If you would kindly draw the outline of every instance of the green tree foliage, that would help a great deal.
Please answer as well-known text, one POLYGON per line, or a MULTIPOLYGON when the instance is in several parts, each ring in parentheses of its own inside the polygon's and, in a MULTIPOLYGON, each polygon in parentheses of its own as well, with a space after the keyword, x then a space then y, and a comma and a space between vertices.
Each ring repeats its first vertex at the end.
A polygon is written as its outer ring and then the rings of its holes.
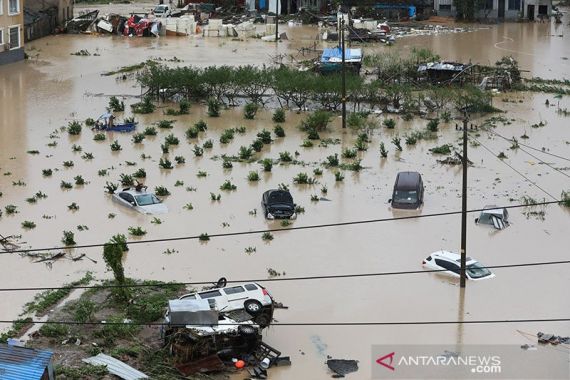
MULTIPOLYGON (((114 277, 118 285, 125 285, 126 281, 123 264, 122 261, 124 252, 123 245, 115 241, 111 240, 110 242, 104 245, 103 253, 103 257, 107 267, 113 271, 114 277)), ((129 293, 128 288, 119 287, 113 289, 113 293, 119 300, 126 301, 129 299, 129 293)))

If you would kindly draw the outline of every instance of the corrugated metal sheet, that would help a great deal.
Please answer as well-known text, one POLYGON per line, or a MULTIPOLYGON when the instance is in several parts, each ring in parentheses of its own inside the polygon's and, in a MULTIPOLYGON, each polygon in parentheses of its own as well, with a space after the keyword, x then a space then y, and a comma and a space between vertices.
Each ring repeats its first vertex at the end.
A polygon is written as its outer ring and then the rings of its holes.
POLYGON ((99 354, 96 356, 81 360, 84 362, 94 365, 105 365, 110 373, 119 377, 126 380, 130 380, 147 379, 148 377, 143 373, 114 358, 104 354, 99 354))
POLYGON ((12 346, 4 344, 0 344, 0 380, 39 380, 50 363, 53 353, 45 350, 39 350, 28 348, 12 346))

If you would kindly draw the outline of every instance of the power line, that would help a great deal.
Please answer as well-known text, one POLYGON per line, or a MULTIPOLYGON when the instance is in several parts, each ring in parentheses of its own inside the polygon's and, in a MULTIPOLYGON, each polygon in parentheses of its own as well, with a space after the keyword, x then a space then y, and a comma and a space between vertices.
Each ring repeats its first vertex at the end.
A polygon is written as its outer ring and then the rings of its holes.
MULTIPOLYGON (((570 158, 568 158, 555 154, 549 152, 542 149, 536 148, 518 141, 518 144, 532 150, 551 156, 564 160, 565 160, 570 162, 570 158)), ((510 139, 509 139, 494 131, 490 129, 486 129, 484 130, 495 135, 507 141, 513 142, 512 141, 514 140, 510 139)))
MULTIPOLYGON (((374 277, 417 274, 445 272, 449 270, 445 269, 430 269, 427 270, 397 271, 347 274, 312 276, 305 276, 284 278, 254 279, 227 280, 227 283, 248 283, 253 282, 257 283, 266 282, 282 282, 301 281, 316 280, 339 279, 351 278, 374 277)), ((146 288, 150 287, 155 288, 178 286, 205 285, 211 285, 212 281, 202 281, 200 282, 177 282, 150 284, 146 283, 140 284, 116 285, 86 285, 54 287, 36 287, 14 288, 0 288, 0 292, 31 291, 87 289, 104 289, 127 288, 146 288)), ((570 264, 570 260, 560 260, 558 261, 550 261, 510 264, 506 264, 490 266, 484 266, 488 269, 498 269, 528 267, 570 264)))
MULTIPOLYGON (((408 216, 353 221, 311 225, 286 228, 231 232, 208 235, 209 238, 226 237, 279 232, 304 230, 345 226, 366 224, 384 222, 406 220, 435 217, 456 215, 461 214, 461 211, 450 211, 437 213, 408 216)), ((0 252, 0 254, 37 252, 44 251, 51 251, 69 249, 78 249, 102 247, 111 243, 98 243, 81 245, 52 247, 46 248, 34 248, 14 250, 0 252)), ((191 235, 178 237, 130 241, 125 243, 128 245, 178 241, 185 240, 195 240, 200 239, 201 235, 191 235)), ((530 206, 526 204, 520 204, 516 205, 502 206, 497 208, 511 209, 530 206)), ((561 202, 552 196, 555 201, 544 202, 533 204, 533 206, 555 204, 561 202)), ((482 212, 483 208, 467 210, 468 213, 482 212)))
MULTIPOLYGON (((496 153, 495 153, 475 138, 470 136, 471 140, 472 139, 490 153, 501 162, 506 165, 526 180, 533 185, 553 199, 558 199, 552 195, 545 190, 541 187, 535 182, 531 180, 519 171, 502 159, 499 158, 496 153)), ((532 204, 532 206, 540 205, 537 202, 536 204, 532 204)))
MULTIPOLYGON (((570 322, 570 318, 554 318, 532 319, 506 319, 484 320, 473 320, 461 321, 457 320, 437 321, 391 321, 381 322, 377 321, 365 322, 282 322, 271 323, 271 326, 384 326, 407 325, 438 325, 461 324, 500 324, 523 323, 570 322)), ((92 326, 101 325, 119 325, 123 326, 127 325, 136 326, 167 326, 170 324, 163 322, 113 322, 95 321, 87 322, 65 321, 46 321, 33 320, 25 322, 32 324, 80 325, 88 325, 92 326)), ((217 325, 207 324, 187 324, 184 326, 203 327, 211 327, 217 325)), ((0 320, 0 324, 11 324, 16 322, 20 323, 23 320, 0 320)), ((235 326, 246 325, 252 325, 247 323, 224 323, 224 325, 231 325, 235 326)))
POLYGON ((546 162, 542 160, 536 156, 520 147, 517 148, 534 158, 543 164, 544 164, 555 171, 569 178, 570 178, 570 175, 558 169, 546 162))
MULTIPOLYGON (((505 140, 518 145, 516 149, 519 149, 528 155, 529 155, 540 162, 541 163, 547 166, 557 172, 569 178, 570 178, 570 175, 551 165, 547 162, 539 158, 531 153, 520 147, 520 145, 521 145, 525 146, 519 142, 513 137, 512 139, 508 139, 492 131, 488 130, 488 132, 489 132, 496 135, 505 140)), ((535 148, 534 148, 532 149, 539 150, 535 148)))

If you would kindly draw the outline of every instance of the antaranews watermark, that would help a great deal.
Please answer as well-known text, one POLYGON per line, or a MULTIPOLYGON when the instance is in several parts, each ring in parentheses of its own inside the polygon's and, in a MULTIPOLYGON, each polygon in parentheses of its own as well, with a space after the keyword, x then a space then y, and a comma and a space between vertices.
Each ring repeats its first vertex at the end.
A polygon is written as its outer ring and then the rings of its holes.
POLYGON ((551 346, 539 346, 529 350, 516 345, 373 345, 372 350, 372 379, 512 379, 570 379, 570 351, 566 349, 555 349, 551 346))

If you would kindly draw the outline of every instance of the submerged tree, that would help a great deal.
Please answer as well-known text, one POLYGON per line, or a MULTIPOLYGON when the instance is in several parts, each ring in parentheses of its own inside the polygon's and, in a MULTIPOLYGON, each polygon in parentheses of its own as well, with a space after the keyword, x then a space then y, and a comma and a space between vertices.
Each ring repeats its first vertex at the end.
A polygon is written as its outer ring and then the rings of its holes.
POLYGON ((127 301, 129 298, 129 292, 127 287, 123 287, 126 283, 126 278, 124 274, 124 269, 122 261, 124 252, 124 247, 116 241, 111 240, 110 242, 104 245, 103 254, 104 260, 107 265, 113 272, 115 280, 120 287, 116 288, 113 288, 113 293, 120 301, 127 301))
POLYGON ((462 88, 456 89, 453 93, 453 98, 454 104, 457 110, 463 112, 479 112, 481 113, 496 112, 499 110, 492 106, 492 96, 488 93, 474 86, 466 86, 462 88))

